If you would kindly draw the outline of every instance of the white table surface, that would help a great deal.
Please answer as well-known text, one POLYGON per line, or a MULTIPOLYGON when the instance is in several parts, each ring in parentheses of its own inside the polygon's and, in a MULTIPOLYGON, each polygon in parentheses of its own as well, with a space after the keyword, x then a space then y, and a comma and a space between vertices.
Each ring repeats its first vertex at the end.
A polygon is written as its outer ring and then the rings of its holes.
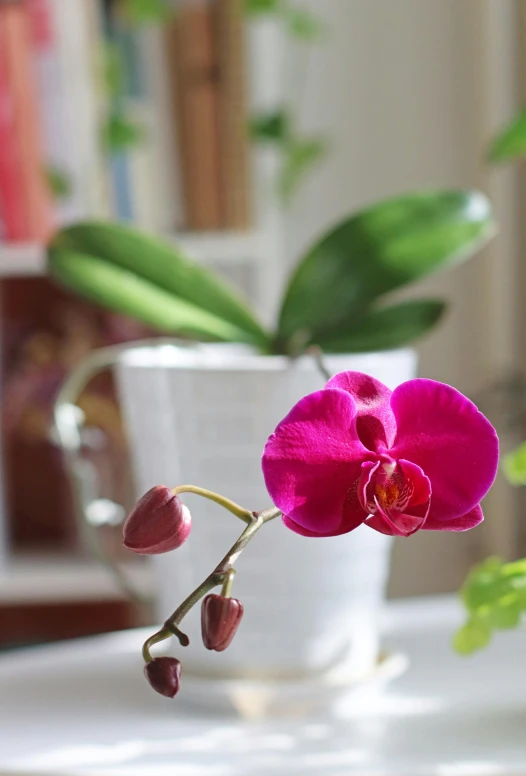
POLYGON ((452 599, 418 599, 389 605, 384 622, 384 647, 410 656, 410 666, 406 673, 379 690, 364 691, 339 705, 331 717, 249 722, 232 717, 215 718, 191 711, 184 701, 184 685, 174 702, 156 695, 143 680, 140 652, 144 631, 131 631, 12 653, 0 659, 0 774, 33 773, 61 776, 150 776, 261 776, 265 774, 314 776, 403 774, 407 776, 502 776, 506 774, 526 774, 526 630, 499 634, 489 649, 469 659, 456 656, 449 647, 452 633, 463 617, 459 607, 452 599))

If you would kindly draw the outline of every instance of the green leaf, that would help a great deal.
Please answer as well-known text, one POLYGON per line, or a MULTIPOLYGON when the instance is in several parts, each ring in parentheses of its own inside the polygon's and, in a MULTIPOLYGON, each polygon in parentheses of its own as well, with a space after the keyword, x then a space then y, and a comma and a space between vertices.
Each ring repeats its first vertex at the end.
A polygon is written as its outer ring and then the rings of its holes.
POLYGON ((121 113, 110 116, 102 128, 102 139, 103 145, 109 153, 116 154, 125 152, 141 144, 144 139, 144 130, 142 126, 131 120, 121 113))
POLYGON ((390 307, 373 310, 358 318, 342 323, 338 330, 320 334, 313 344, 317 344, 327 353, 371 352, 403 346, 426 333, 441 319, 446 307, 444 302, 437 300, 419 300, 406 302, 390 307))
POLYGON ((471 569, 463 586, 461 593, 464 604, 471 613, 476 614, 485 609, 486 611, 498 602, 503 593, 507 594, 510 590, 509 580, 503 576, 504 563, 498 558, 492 557, 471 569))
POLYGON ((461 628, 456 633, 453 640, 453 646, 456 651, 461 654, 466 655, 484 647, 489 643, 491 636, 491 627, 486 621, 473 617, 461 628))
POLYGON ((179 298, 139 276, 118 266, 97 258, 72 251, 51 249, 49 255, 49 265, 52 276, 64 286, 112 311, 131 316, 140 321, 161 331, 202 339, 225 341, 229 342, 242 340, 245 334, 229 323, 179 298))
MULTIPOLYGON (((205 268, 184 258, 178 248, 125 225, 107 222, 89 221, 71 226, 58 233, 51 244, 51 251, 57 250, 74 252, 120 268, 131 274, 148 281, 164 291, 230 324, 241 332, 238 341, 249 342, 264 349, 268 346, 268 336, 246 305, 230 287, 205 268)), ((54 267, 52 262, 51 267, 59 277, 64 267, 63 263, 54 267)), ((75 291, 75 278, 69 273, 68 283, 75 291)), ((78 293, 83 293, 82 283, 79 283, 78 293)))
POLYGON ((487 620, 491 628, 498 629, 509 629, 514 628, 519 624, 521 616, 522 608, 519 601, 513 596, 508 596, 508 600, 497 603, 488 613, 487 620))
POLYGON ((524 442, 512 452, 506 455, 502 460, 502 467, 506 477, 511 484, 515 486, 526 486, 526 442, 524 442))
POLYGON ((307 139, 296 138, 289 140, 278 181, 278 192, 284 203, 288 203, 293 195, 297 190, 305 177, 322 158, 326 152, 327 148, 325 141, 320 138, 313 138, 307 139))
POLYGON ((410 194, 379 203, 345 219, 316 242, 296 268, 289 283, 280 312, 278 338, 285 342, 301 329, 310 332, 313 342, 324 330, 337 328, 341 322, 368 309, 377 298, 397 288, 405 286, 439 269, 458 263, 472 255, 495 231, 489 202, 482 193, 470 191, 439 191, 410 194))
POLYGON ((253 139, 260 142, 269 142, 278 145, 284 145, 288 140, 290 133, 290 118, 286 111, 283 109, 257 116, 251 121, 250 128, 250 132, 253 139))
POLYGON ((56 167, 48 167, 45 172, 46 177, 49 188, 54 198, 60 201, 64 199, 70 195, 72 190, 71 181, 67 173, 64 171, 56 167))
POLYGON ((117 43, 105 40, 102 51, 103 59, 103 81, 107 94, 111 101, 118 101, 123 94, 125 89, 126 75, 126 69, 122 51, 120 47, 117 43))
POLYGON ((280 12, 281 0, 245 0, 245 5, 246 13, 250 15, 273 14, 280 12))
POLYGON ((285 20, 290 34, 294 37, 302 41, 309 42, 319 40, 322 36, 324 29, 323 25, 320 20, 310 13, 302 9, 287 6, 284 11, 285 20))
POLYGON ((133 24, 141 25, 143 24, 162 23, 168 21, 175 13, 174 6, 166 0, 125 0, 124 11, 128 20, 133 24))
POLYGON ((490 161, 497 162, 504 162, 515 158, 524 156, 526 153, 526 106, 520 112, 494 139, 490 145, 488 156, 490 161))

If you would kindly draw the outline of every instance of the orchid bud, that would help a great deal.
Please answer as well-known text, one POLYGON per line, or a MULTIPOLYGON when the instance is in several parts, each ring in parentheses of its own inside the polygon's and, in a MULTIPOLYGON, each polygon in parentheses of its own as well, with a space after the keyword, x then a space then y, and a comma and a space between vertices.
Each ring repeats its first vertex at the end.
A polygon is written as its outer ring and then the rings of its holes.
POLYGON ((166 697, 173 698, 177 694, 179 690, 181 671, 181 665, 180 661, 172 657, 158 657, 145 664, 144 669, 144 673, 152 688, 157 692, 166 697))
POLYGON ((165 553, 180 547, 188 537, 191 527, 191 515, 188 509, 175 494, 172 489, 162 485, 158 485, 148 491, 138 502, 125 521, 123 528, 123 535, 124 545, 130 550, 137 553, 151 555, 165 553))
POLYGON ((207 649, 219 652, 224 651, 230 644, 233 639, 242 618, 244 609, 242 603, 236 599, 215 594, 210 594, 203 600, 201 612, 202 637, 204 645, 207 649))

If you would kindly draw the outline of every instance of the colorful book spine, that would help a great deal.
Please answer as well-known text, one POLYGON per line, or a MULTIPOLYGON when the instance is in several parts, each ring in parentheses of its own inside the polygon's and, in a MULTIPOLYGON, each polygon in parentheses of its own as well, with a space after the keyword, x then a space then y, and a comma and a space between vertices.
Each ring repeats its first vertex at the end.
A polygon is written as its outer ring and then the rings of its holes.
POLYGON ((168 27, 166 35, 167 57, 172 85, 173 120, 176 124, 185 218, 185 228, 192 230, 214 230, 222 228, 220 176, 218 64, 213 15, 209 3, 199 0, 181 6, 174 20, 168 27))
POLYGON ((75 150, 68 128, 67 115, 68 107, 65 100, 61 67, 55 8, 50 0, 25 0, 30 16, 32 28, 35 67, 37 80, 40 115, 42 120, 47 164, 50 174, 63 181, 64 191, 55 193, 54 199, 60 223, 65 223, 82 217, 84 210, 80 193, 81 185, 75 178, 75 150))
POLYGON ((174 141, 176 129, 173 120, 171 107, 170 86, 163 43, 164 33, 161 26, 149 25, 135 32, 139 53, 135 58, 135 64, 140 63, 140 78, 133 78, 136 86, 128 101, 127 110, 143 129, 143 139, 130 155, 130 168, 134 206, 134 217, 137 224, 146 230, 168 233, 181 226, 181 194, 179 184, 179 171, 177 155, 177 146, 174 141))
POLYGON ((0 4, 0 217, 2 224, 2 239, 9 242, 18 241, 29 239, 29 229, 27 219, 27 204, 21 174, 20 150, 16 138, 14 118, 14 103, 11 91, 8 69, 7 48, 7 29, 5 24, 6 8, 0 4))
POLYGON ((53 229, 53 215, 52 202, 46 174, 46 164, 41 135, 41 125, 38 109, 37 93, 34 69, 31 27, 29 12, 25 3, 7 2, 0 6, 2 17, 2 40, 9 91, 12 97, 14 138, 18 147, 18 156, 20 179, 23 187, 26 207, 27 231, 20 239, 42 242, 46 241, 53 229))
POLYGON ((223 226, 229 229, 247 229, 251 224, 251 212, 249 186, 248 119, 246 95, 245 29, 244 21, 245 17, 243 0, 215 0, 214 7, 215 27, 217 39, 219 74, 219 123, 222 215, 223 226))
MULTIPOLYGON (((118 54, 122 68, 120 75, 123 80, 123 92, 117 96, 109 94, 105 102, 106 119, 111 114, 119 114, 125 112, 126 104, 126 97, 137 73, 133 57, 130 53, 130 46, 134 44, 129 35, 119 22, 119 4, 114 0, 102 0, 101 6, 102 16, 102 29, 106 44, 112 47, 118 54)), ((109 147, 104 149, 109 158, 110 184, 115 214, 118 219, 127 221, 134 220, 135 215, 131 190, 130 157, 129 149, 117 149, 109 147)))
POLYGON ((64 101, 66 133, 71 147, 71 171, 72 183, 83 217, 108 217, 112 214, 108 170, 101 143, 101 129, 104 113, 104 107, 101 97, 100 52, 101 30, 102 25, 99 2, 95 0, 50 0, 55 22, 61 87, 64 101))

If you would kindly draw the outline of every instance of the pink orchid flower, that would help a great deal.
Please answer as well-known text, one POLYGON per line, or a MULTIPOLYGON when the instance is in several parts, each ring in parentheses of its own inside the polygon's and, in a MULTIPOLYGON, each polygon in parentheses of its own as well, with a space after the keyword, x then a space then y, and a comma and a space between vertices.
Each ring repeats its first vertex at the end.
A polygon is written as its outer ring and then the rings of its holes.
POLYGON ((498 463, 498 437, 493 427, 472 402, 451 386, 427 379, 412 379, 392 391, 376 379, 358 372, 343 372, 333 377, 322 390, 309 395, 296 404, 270 437, 264 450, 262 466, 267 488, 276 506, 282 511, 285 524, 294 531, 305 536, 335 536, 349 532, 363 524, 387 535, 408 536, 420 529, 462 531, 475 527, 484 519, 479 503, 494 482, 498 463))

